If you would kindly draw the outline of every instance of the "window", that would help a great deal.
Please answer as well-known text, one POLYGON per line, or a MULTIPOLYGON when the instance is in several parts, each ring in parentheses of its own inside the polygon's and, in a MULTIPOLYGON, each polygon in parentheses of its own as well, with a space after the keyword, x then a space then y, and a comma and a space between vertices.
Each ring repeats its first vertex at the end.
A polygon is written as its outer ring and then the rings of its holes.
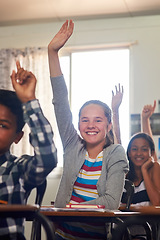
POLYGON ((121 84, 124 88, 124 94, 122 103, 120 107, 120 123, 122 144, 126 150, 129 139, 129 48, 124 48, 122 49, 98 50, 94 51, 74 52, 69 56, 61 57, 61 65, 65 78, 68 87, 70 99, 71 108, 73 116, 73 122, 77 130, 78 128, 78 113, 80 108, 85 101, 92 99, 97 99, 103 101, 111 107, 112 91, 113 89, 115 92, 115 85, 121 84))

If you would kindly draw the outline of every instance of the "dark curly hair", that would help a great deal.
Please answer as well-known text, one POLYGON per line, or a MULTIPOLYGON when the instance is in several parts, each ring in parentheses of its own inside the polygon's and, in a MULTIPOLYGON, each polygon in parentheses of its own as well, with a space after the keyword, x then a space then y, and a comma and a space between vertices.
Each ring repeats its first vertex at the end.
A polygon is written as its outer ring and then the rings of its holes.
POLYGON ((23 111, 21 102, 18 98, 15 92, 10 90, 0 89, 0 104, 5 106, 5 107, 9 108, 10 111, 16 116, 17 126, 16 133, 17 131, 17 133, 22 131, 22 127, 23 128, 25 123, 23 117, 23 111))

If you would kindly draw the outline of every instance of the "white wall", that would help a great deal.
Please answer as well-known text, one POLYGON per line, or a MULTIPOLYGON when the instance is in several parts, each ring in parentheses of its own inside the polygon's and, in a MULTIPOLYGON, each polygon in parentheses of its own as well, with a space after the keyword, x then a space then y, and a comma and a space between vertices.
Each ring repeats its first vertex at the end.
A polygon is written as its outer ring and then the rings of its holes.
MULTIPOLYGON (((159 87, 160 69, 159 65, 160 53, 160 14, 159 16, 141 17, 110 19, 105 19, 82 21, 76 21, 74 33, 68 43, 68 46, 78 46, 107 44, 116 43, 116 44, 130 42, 137 42, 137 44, 131 46, 131 61, 130 84, 130 113, 139 113, 145 103, 153 103, 153 99, 159 100, 159 87)), ((62 24, 61 22, 48 22, 50 23, 26 25, 12 26, 0 27, 0 48, 22 48, 28 46, 38 46, 42 47, 46 46, 62 24)))
MULTIPOLYGON (((131 45, 130 80, 130 113, 140 113, 144 105, 153 103, 153 100, 160 100, 160 16, 151 16, 149 17, 137 17, 129 18, 109 19, 105 19, 82 21, 75 21, 75 28, 74 33, 67 45, 71 47, 91 45, 122 44, 120 43, 136 42, 136 44, 131 45)), ((62 22, 48 22, 50 23, 13 26, 0 27, 0 48, 21 48, 29 46, 37 46, 42 47, 46 46, 62 24, 62 22)), ((59 182, 59 178, 60 174, 57 175, 48 177, 48 186, 44 201, 44 204, 50 204, 50 200, 54 200, 59 182)))
MULTIPOLYGON (((139 17, 126 18, 107 19, 75 21, 75 28, 74 33, 69 41, 66 45, 72 47, 91 45, 104 45, 111 44, 136 43, 130 46, 131 51, 130 74, 130 113, 140 113, 144 105, 153 103, 153 100, 159 100, 160 96, 159 92, 160 86, 160 69, 159 65, 160 53, 160 15, 155 16, 139 17)), ((12 26, 0 27, 0 48, 22 48, 28 46, 38 46, 42 47, 47 46, 51 39, 63 23, 61 22, 47 22, 49 23, 12 26)), ((155 137, 155 142, 157 147, 157 137, 155 137)))

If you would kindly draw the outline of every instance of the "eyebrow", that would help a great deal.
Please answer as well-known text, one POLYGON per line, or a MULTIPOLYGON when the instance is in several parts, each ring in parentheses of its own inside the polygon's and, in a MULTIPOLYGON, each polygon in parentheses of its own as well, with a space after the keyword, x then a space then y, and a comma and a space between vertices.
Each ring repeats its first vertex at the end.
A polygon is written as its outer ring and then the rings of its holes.
MULTIPOLYGON (((142 145, 141 147, 145 147, 149 148, 149 146, 147 145, 142 145)), ((132 147, 140 147, 138 145, 132 145, 132 147)))
POLYGON ((11 125, 13 123, 11 121, 4 119, 0 119, 0 123, 7 123, 11 125))
MULTIPOLYGON (((100 119, 104 119, 101 117, 95 117, 93 118, 100 119)), ((88 117, 81 117, 81 119, 88 119, 88 117)))

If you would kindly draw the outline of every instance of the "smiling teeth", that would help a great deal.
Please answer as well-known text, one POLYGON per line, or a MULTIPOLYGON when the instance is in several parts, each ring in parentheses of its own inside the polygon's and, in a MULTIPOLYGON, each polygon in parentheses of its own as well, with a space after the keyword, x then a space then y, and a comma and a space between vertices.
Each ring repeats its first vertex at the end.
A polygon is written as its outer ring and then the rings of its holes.
POLYGON ((89 132, 86 134, 92 135, 96 135, 98 133, 93 132, 89 132))

